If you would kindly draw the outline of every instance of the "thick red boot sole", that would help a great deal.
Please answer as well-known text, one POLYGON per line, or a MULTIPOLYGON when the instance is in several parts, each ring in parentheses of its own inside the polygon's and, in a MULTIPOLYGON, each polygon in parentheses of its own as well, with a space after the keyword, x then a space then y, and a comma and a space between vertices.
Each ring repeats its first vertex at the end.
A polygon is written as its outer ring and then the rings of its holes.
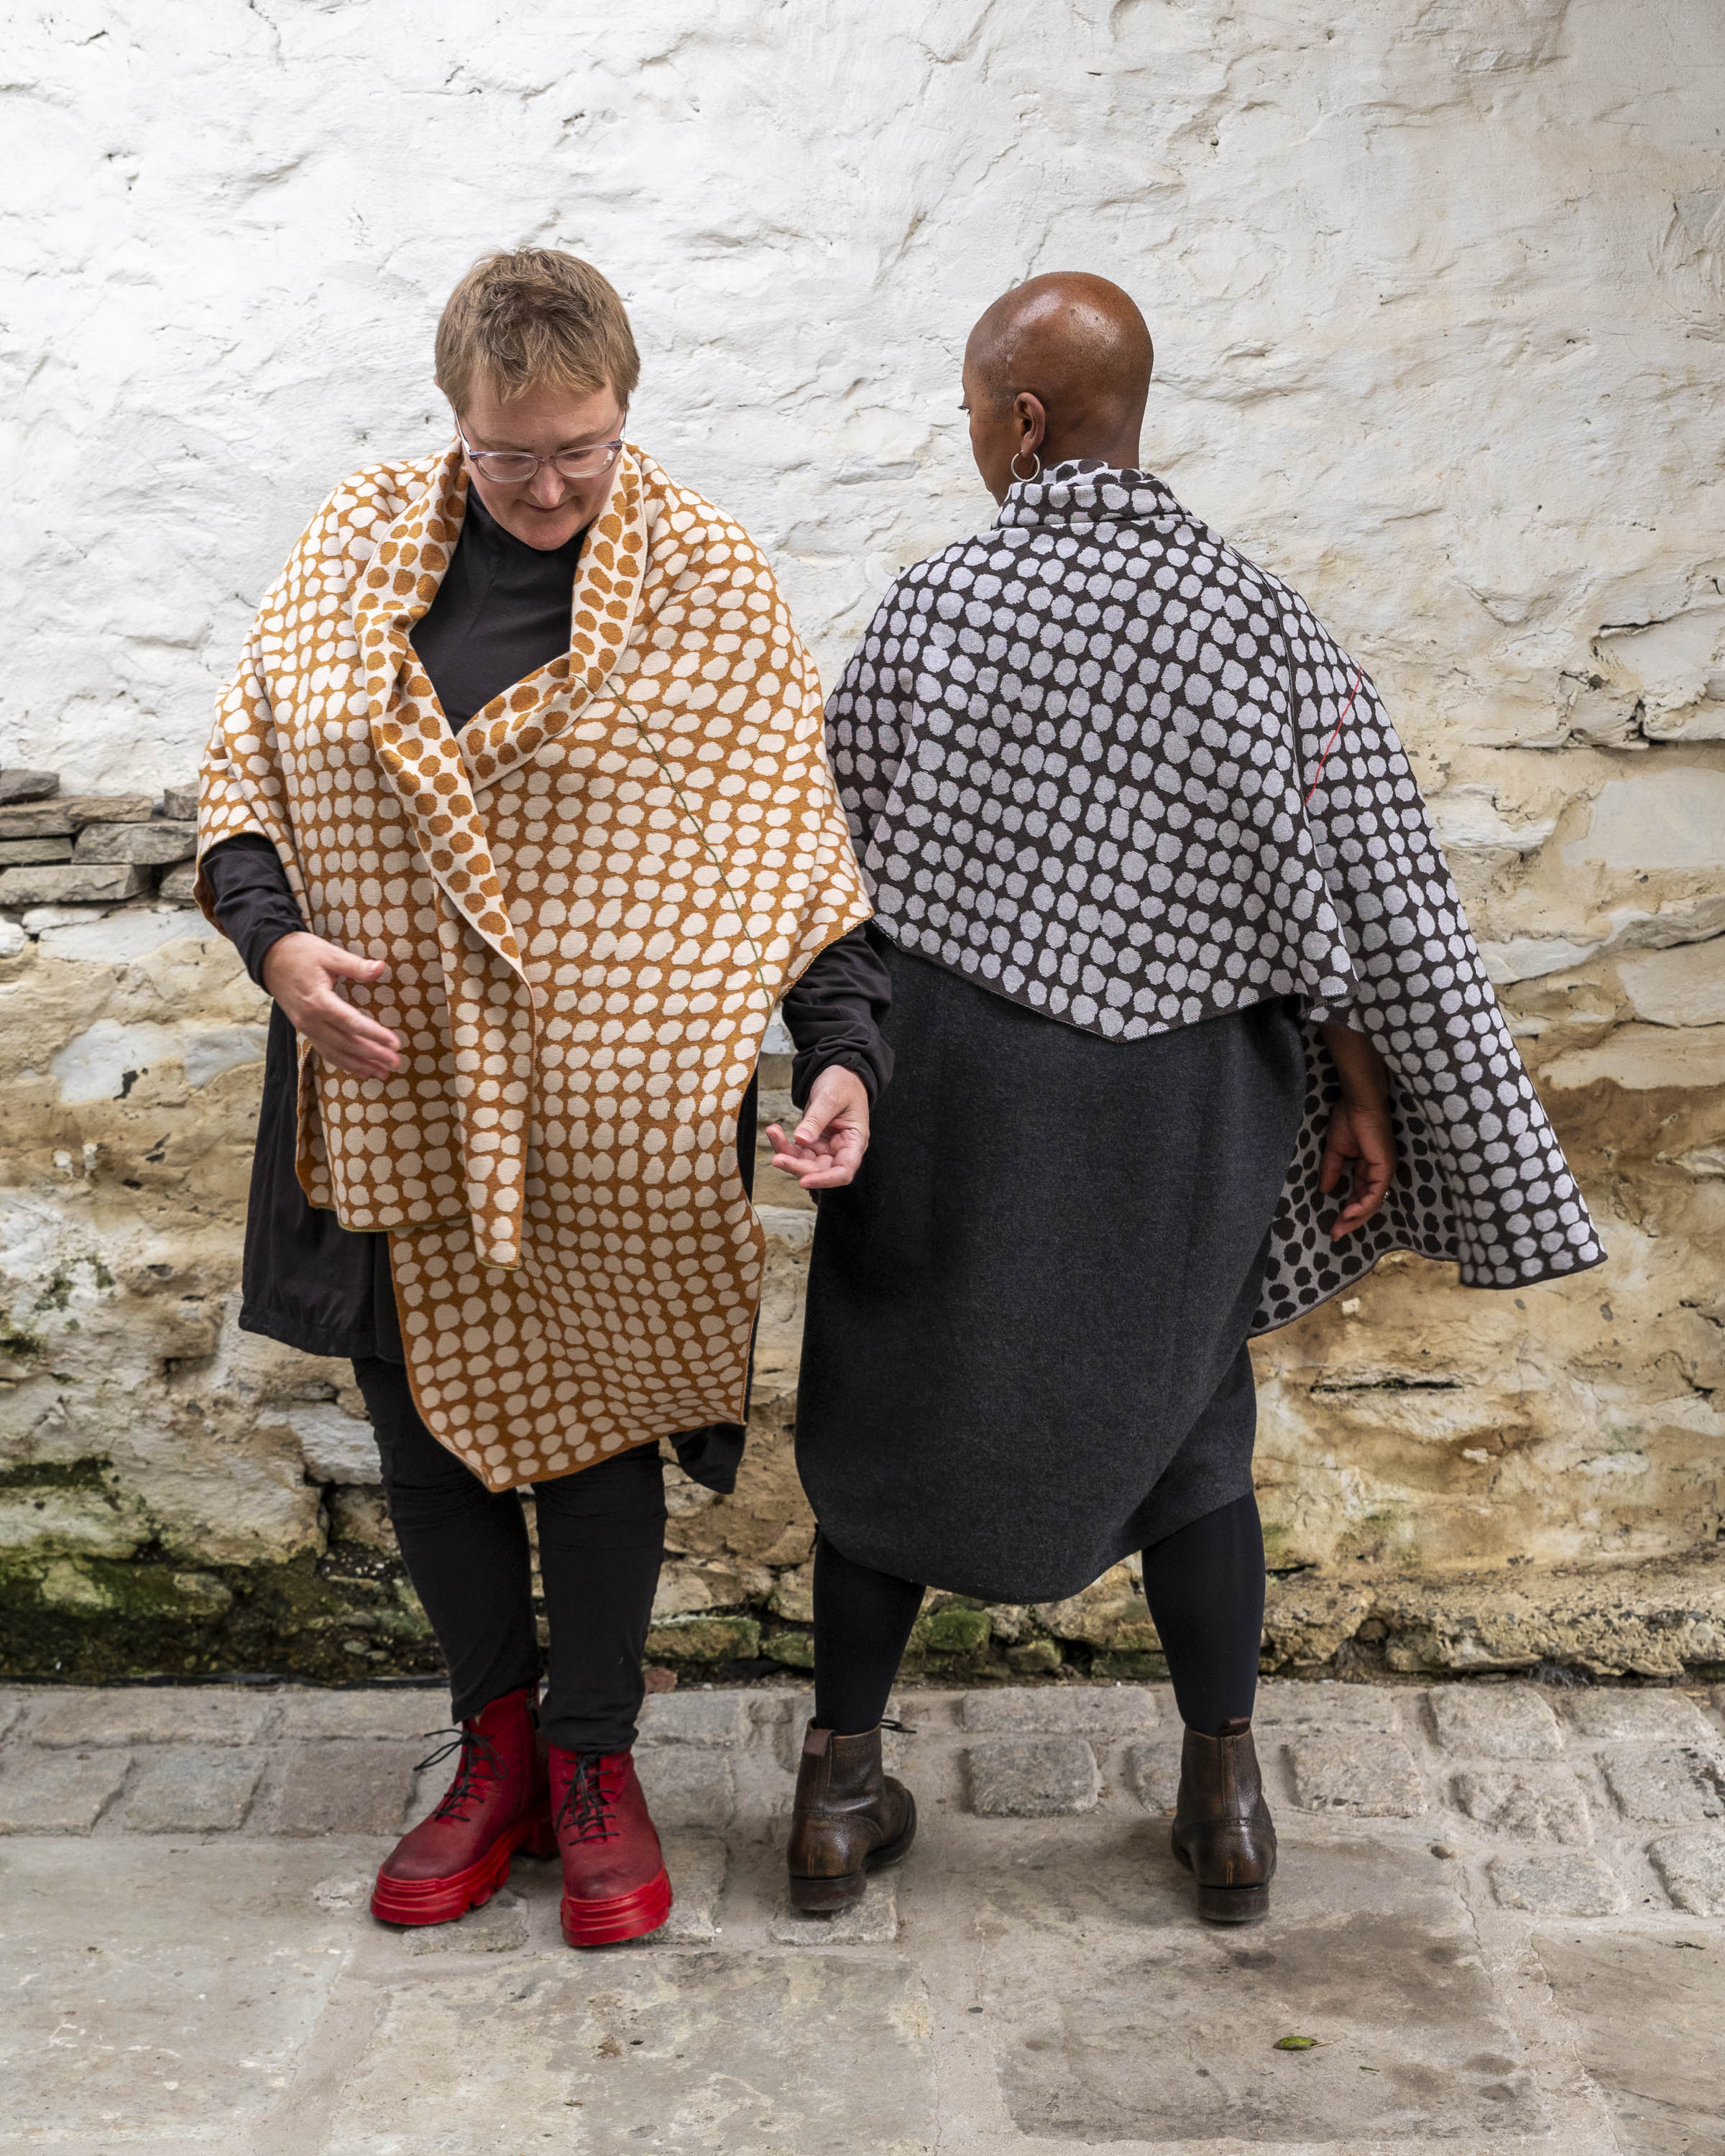
POLYGON ((470 1909, 485 1905, 507 1879, 515 1854, 525 1845, 530 1856, 547 1856, 555 1853, 557 1845, 547 1812, 506 1830, 475 1863, 445 1877, 422 1880, 394 1880, 380 1869, 370 1902, 371 1913, 378 1921, 400 1926, 431 1925, 456 1921, 470 1909))
POLYGON ((562 1935, 568 1946, 579 1948, 614 1943, 646 1935, 661 1928, 670 1915, 674 1898, 668 1875, 662 1866, 656 1876, 642 1887, 616 1897, 589 1899, 564 1895, 560 1911, 562 1935))

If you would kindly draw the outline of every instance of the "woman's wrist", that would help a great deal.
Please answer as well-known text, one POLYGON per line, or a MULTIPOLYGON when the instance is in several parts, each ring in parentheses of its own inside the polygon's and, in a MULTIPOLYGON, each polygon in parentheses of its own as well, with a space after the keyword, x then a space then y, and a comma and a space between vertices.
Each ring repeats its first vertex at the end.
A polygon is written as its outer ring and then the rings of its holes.
POLYGON ((1364 1034, 1334 1020, 1322 1025, 1322 1034, 1340 1078, 1343 1099, 1351 1105, 1380 1107, 1386 1101, 1389 1090, 1387 1068, 1379 1052, 1364 1034))
POLYGON ((311 940, 310 932, 302 927, 294 928, 285 928, 273 937, 258 959, 255 977, 266 993, 279 1000, 278 986, 270 981, 271 962, 278 957, 283 945, 296 937, 305 937, 311 940))

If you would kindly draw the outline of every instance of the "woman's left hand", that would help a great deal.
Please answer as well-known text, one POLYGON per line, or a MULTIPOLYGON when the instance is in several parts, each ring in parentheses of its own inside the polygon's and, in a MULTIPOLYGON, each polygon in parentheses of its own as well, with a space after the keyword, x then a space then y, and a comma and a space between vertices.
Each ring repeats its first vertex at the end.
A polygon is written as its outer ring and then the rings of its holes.
POLYGON ((1332 1115, 1319 1178, 1319 1189, 1326 1194, 1336 1190, 1348 1173, 1348 1194, 1329 1231, 1332 1240, 1339 1240, 1365 1224, 1380 1209, 1396 1170, 1397 1158, 1389 1106, 1387 1070, 1381 1057, 1365 1036, 1335 1023, 1322 1029, 1343 1083, 1343 1096, 1332 1115))
POLYGON ((804 1113, 794 1132, 788 1137, 778 1123, 766 1127, 774 1167, 795 1178, 805 1190, 839 1188, 850 1183, 860 1168, 870 1140, 870 1100, 866 1086, 853 1070, 831 1065, 815 1079, 804 1113))

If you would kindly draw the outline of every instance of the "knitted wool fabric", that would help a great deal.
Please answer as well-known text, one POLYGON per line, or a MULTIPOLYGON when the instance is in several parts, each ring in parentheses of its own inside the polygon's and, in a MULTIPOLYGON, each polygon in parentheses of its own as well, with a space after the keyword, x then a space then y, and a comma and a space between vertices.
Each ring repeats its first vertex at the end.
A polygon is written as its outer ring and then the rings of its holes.
POLYGON ((736 1120, 773 1004, 821 949, 869 915, 821 744, 819 684, 766 562, 738 525, 629 447, 583 550, 573 593, 570 649, 452 731, 408 640, 449 562, 466 506, 466 475, 458 445, 429 461, 366 468, 339 488, 306 531, 264 605, 218 718, 203 770, 199 849, 253 831, 275 844, 311 930, 390 969, 351 999, 402 1038, 403 1067, 388 1079, 360 1080, 327 1068, 300 1043, 300 1178, 308 1199, 353 1230, 388 1230, 409 1378, 428 1427, 495 1489, 554 1477, 660 1435, 742 1418, 765 1243, 733 1158, 736 1120))
POLYGON ((1508 1288, 1583 1270, 1604 1256, 1586 1207, 1510 1036, 1408 763, 1374 687, 1291 589, 1204 526, 1152 474, 1072 459, 1009 490, 994 528, 911 566, 887 593, 828 709, 832 759, 882 931, 898 945, 1065 1024, 1127 1041, 1291 995, 1308 1022, 1307 1115, 1273 1233, 1256 1332, 1283 1324, 1345 1287, 1395 1248, 1457 1262, 1464 1284, 1508 1288), (1388 1061, 1401 1168, 1377 1218, 1337 1245, 1327 1232, 1339 1204, 1316 1187, 1338 1081, 1317 1026, 1344 1014, 1388 1061))

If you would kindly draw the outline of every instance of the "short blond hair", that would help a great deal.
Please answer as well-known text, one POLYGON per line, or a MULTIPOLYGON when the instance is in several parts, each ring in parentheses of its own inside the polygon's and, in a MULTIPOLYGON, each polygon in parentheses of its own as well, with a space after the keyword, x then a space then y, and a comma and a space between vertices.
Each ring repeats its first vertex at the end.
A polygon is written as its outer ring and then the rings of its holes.
POLYGON ((639 382, 639 360, 626 312, 614 287, 590 264, 557 249, 527 249, 482 257, 454 289, 439 319, 435 341, 436 379, 459 415, 479 379, 487 379, 504 403, 533 386, 550 384, 590 393, 608 386, 626 404, 639 382))

